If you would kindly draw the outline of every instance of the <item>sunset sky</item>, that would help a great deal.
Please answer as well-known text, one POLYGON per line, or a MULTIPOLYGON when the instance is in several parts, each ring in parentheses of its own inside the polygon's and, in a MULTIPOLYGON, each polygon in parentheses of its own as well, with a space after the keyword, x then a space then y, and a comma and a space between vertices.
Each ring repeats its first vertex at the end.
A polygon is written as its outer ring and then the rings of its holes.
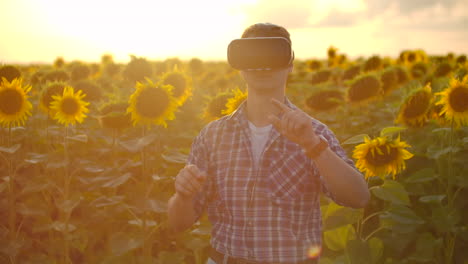
POLYGON ((128 62, 131 54, 153 60, 160 60, 173 57, 188 59, 196 57, 205 60, 226 60, 226 46, 233 39, 239 37, 246 26, 258 22, 270 22, 284 26, 290 31, 296 56, 301 59, 316 58, 325 58, 327 48, 332 45, 350 57, 379 55, 396 57, 403 49, 423 49, 429 54, 445 55, 449 52, 468 54, 468 7, 467 0, 262 0, 164 0, 134 0, 130 1, 88 0, 73 1, 65 0, 0 0, 0 64, 41 62, 50 63, 57 57, 62 57, 67 61, 76 60, 98 62, 103 54, 111 54, 117 62, 128 62))

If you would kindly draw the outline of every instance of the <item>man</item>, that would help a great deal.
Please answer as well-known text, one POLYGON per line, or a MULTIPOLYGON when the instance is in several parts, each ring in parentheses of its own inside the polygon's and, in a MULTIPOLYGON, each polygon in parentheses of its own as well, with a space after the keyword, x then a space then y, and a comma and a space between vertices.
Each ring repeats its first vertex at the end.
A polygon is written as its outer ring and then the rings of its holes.
MULTIPOLYGON (((245 102, 232 114, 208 124, 194 140, 187 165, 178 174, 175 181, 176 194, 170 199, 168 213, 169 221, 174 230, 181 231, 193 225, 205 209, 212 226, 210 263, 316 263, 316 259, 309 259, 306 252, 313 246, 321 246, 321 219, 319 203, 320 190, 340 204, 356 208, 364 207, 369 199, 369 192, 363 176, 356 170, 352 161, 346 155, 333 133, 324 125, 296 107, 285 96, 287 78, 292 68, 292 54, 288 63, 279 68, 250 69, 241 65, 241 74, 247 84, 248 96, 245 102)), ((291 43, 288 31, 282 27, 268 23, 260 23, 247 27, 239 41, 255 41, 263 37, 276 41, 284 40, 287 45, 291 43)), ((263 50, 273 50, 269 47, 263 50)))

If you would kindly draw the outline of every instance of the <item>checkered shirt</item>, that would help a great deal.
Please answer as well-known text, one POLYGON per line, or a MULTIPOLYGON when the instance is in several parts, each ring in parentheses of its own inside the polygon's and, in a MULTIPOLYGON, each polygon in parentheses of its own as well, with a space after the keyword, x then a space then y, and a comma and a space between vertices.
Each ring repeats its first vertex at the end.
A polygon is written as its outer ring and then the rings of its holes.
MULTIPOLYGON (((251 138, 245 111, 245 102, 234 113, 212 122, 206 126, 194 140, 188 162, 206 172, 208 176, 202 191, 195 196, 194 207, 199 218, 206 209, 210 222, 212 223, 211 244, 216 250, 230 256, 263 262, 280 262, 293 263, 307 258, 307 251, 312 246, 321 246, 321 216, 319 200, 320 190, 334 200, 313 161, 307 157, 300 146, 281 135, 276 129, 272 129, 260 159, 258 167, 254 167, 250 142, 251 138)), ((331 149, 348 163, 354 166, 353 161, 349 159, 333 133, 319 121, 312 119, 316 134, 325 136, 331 149)), ((288 107, 297 108, 287 100, 288 107)))

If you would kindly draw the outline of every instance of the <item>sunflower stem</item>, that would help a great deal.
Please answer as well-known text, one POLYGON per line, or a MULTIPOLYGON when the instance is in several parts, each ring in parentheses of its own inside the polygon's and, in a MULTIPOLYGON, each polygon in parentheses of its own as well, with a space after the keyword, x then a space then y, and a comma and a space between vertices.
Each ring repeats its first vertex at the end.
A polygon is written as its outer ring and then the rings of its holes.
MULTIPOLYGON (((8 183, 9 185, 9 235, 10 243, 17 239, 15 235, 16 227, 16 198, 15 181, 14 177, 15 171, 13 168, 13 161, 10 155, 8 158, 8 171, 9 179, 8 183)), ((12 131, 11 124, 9 124, 8 127, 7 143, 7 147, 11 147, 12 135, 12 131)), ((16 263, 16 256, 12 255, 14 256, 10 256, 10 263, 16 263)))
MULTIPOLYGON (((452 192, 453 186, 453 170, 452 161, 453 157, 454 135, 454 119, 452 118, 451 122, 451 126, 449 134, 449 151, 447 169, 447 195, 448 207, 450 211, 453 206, 455 201, 454 196, 452 192)), ((448 232, 446 235, 444 240, 445 244, 445 263, 451 263, 456 240, 456 234, 453 234, 453 232, 448 232)))
MULTIPOLYGON (((447 197, 449 202, 452 201, 452 195, 453 175, 453 168, 452 163, 453 155, 454 135, 454 120, 452 117, 451 124, 451 128, 449 134, 449 150, 447 169, 447 197)), ((454 204, 450 203, 448 203, 449 207, 450 207, 454 204)))
POLYGON ((68 131, 68 124, 65 128, 64 149, 65 166, 64 193, 63 205, 61 209, 62 209, 65 226, 64 235, 64 263, 70 263, 69 252, 69 232, 68 228, 70 213, 67 207, 68 203, 70 183, 69 166, 68 137, 69 129, 68 131))
MULTIPOLYGON (((146 166, 146 146, 143 146, 142 150, 141 150, 142 168, 142 178, 143 180, 145 176, 146 166)), ((146 127, 144 126, 142 126, 142 138, 145 138, 146 134, 146 127)))

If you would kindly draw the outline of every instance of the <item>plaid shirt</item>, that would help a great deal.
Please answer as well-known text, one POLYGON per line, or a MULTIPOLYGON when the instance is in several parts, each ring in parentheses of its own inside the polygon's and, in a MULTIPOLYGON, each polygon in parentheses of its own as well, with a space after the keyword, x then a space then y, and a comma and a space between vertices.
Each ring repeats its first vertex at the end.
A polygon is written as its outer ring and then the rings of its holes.
MULTIPOLYGON (((205 209, 212 224, 211 244, 217 251, 235 257, 264 262, 284 262, 293 263, 307 258, 307 252, 310 246, 321 246, 321 216, 319 200, 320 190, 333 199, 312 160, 307 157, 300 146, 280 135, 276 129, 272 129, 260 159, 258 168, 254 167, 250 142, 251 138, 244 104, 232 114, 208 124, 194 140, 188 162, 207 172, 208 178, 201 192, 197 194, 194 200, 194 207, 199 218, 205 209)), ((323 135, 327 140, 331 149, 348 163, 354 166, 353 162, 349 159, 332 132, 323 124, 312 118, 317 135, 323 135)), ((285 102, 292 108, 297 108, 289 102, 285 102)))

